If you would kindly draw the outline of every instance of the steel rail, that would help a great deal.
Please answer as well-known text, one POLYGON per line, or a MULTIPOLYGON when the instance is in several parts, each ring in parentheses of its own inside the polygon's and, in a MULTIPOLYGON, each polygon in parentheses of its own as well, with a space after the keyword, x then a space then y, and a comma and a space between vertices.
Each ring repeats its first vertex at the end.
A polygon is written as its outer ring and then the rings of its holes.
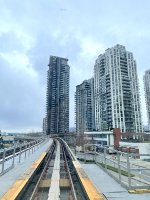
POLYGON ((65 146, 68 150, 69 156, 70 154, 71 159, 76 161, 77 159, 74 155, 72 151, 70 149, 66 141, 65 142, 62 138, 58 138, 58 140, 60 140, 65 146))
MULTIPOLYGON (((73 200, 77 200, 77 198, 74 186, 71 175, 69 167, 68 162, 66 155, 66 151, 68 152, 70 159, 71 160, 72 160, 71 157, 70 153, 66 147, 65 149, 65 144, 57 140, 60 144, 62 149, 63 156, 65 164, 67 170, 67 174, 68 174, 71 187, 71 195, 72 193, 73 200)), ((40 176, 33 191, 31 195, 30 200, 33 200, 35 197, 37 193, 39 186, 40 182, 42 179, 43 175, 44 175, 48 165, 53 155, 54 151, 56 147, 56 142, 54 147, 54 145, 53 145, 50 152, 48 156, 48 158, 40 176)))
MULTIPOLYGON (((39 192, 39 186, 43 177, 44 176, 49 165, 51 160, 53 159, 53 157, 57 144, 57 140, 60 144, 62 153, 63 157, 63 158, 65 169, 64 169, 68 179, 70 183, 70 188, 68 194, 68 195, 73 198, 70 199, 77 200, 78 200, 77 196, 81 194, 78 194, 74 184, 73 179, 71 172, 70 164, 72 165, 74 160, 75 160, 73 155, 68 146, 64 141, 58 138, 55 141, 54 139, 53 145, 49 148, 44 165, 44 169, 43 167, 42 172, 40 170, 40 174, 37 181, 35 186, 29 199, 29 200, 33 200, 37 198, 38 198, 39 192)), ((81 185, 82 188, 82 183, 80 183, 81 185)), ((33 178, 34 180, 34 177, 33 178)), ((60 185, 59 186, 60 188, 60 185)))
POLYGON ((52 158, 56 145, 55 141, 54 143, 50 149, 48 150, 50 151, 47 157, 48 157, 45 165, 43 170, 42 171, 42 172, 37 182, 33 191, 29 200, 33 200, 35 197, 35 196, 37 193, 40 182, 47 168, 49 163, 52 158))
MULTIPOLYGON (((77 200, 77 198, 74 186, 71 175, 70 170, 68 164, 67 157, 66 159, 66 154, 64 146, 62 146, 62 148, 64 159, 66 165, 69 178, 71 186, 71 189, 74 200, 77 200)), ((62 145, 62 144, 61 143, 61 145, 62 145)), ((64 145, 64 144, 63 143, 63 145, 64 145)), ((68 153, 69 153, 69 152, 68 151, 68 153)))

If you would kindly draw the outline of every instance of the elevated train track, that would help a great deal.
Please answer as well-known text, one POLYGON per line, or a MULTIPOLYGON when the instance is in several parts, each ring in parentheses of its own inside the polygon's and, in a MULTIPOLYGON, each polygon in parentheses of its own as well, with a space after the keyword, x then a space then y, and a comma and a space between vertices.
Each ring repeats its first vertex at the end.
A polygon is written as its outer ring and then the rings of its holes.
POLYGON ((106 199, 103 194, 97 191, 97 190, 88 177, 66 143, 62 139, 58 138, 53 140, 53 143, 47 152, 43 153, 42 157, 37 160, 25 174, 22 178, 17 181, 3 197, 2 200, 14 200, 12 199, 23 200, 54 200, 58 199, 71 200, 104 200, 106 199), (18 189, 18 184, 20 186, 18 189))

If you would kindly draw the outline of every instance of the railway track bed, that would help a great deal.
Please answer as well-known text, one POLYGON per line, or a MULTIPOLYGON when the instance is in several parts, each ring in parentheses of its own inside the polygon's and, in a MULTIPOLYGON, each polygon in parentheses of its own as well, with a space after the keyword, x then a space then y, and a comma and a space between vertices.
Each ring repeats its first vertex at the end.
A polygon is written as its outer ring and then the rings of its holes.
MULTIPOLYGON (((61 139, 54 139, 53 143, 49 149, 41 162, 35 167, 34 171, 31 176, 27 178, 24 175, 23 179, 28 179, 22 188, 18 193, 15 198, 9 196, 9 200, 13 199, 28 200, 55 200, 59 199, 64 200, 86 200, 90 199, 97 200, 102 200, 106 199, 103 194, 98 192, 86 174, 83 170, 80 164, 72 153, 70 149, 66 143, 61 139)), ((1 199, 8 199, 6 194, 4 198, 1 199)), ((11 189, 7 192, 11 195, 11 189)), ((15 185, 12 190, 15 191, 15 185)), ((35 166, 31 166, 32 170, 35 166)))

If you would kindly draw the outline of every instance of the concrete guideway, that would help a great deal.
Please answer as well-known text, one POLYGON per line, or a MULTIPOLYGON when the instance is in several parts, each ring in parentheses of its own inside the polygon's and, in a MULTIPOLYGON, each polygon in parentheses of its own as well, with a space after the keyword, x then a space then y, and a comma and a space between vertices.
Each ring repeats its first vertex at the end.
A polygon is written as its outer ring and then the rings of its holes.
POLYGON ((65 143, 67 148, 70 153, 70 157, 71 156, 73 161, 72 164, 73 162, 73 167, 75 170, 79 179, 79 182, 81 182, 82 186, 84 189, 88 199, 91 200, 106 200, 105 196, 103 194, 100 190, 98 191, 93 183, 90 179, 87 174, 84 170, 74 154, 73 153, 73 152, 69 147, 65 141, 65 143))
POLYGON ((7 192, 3 195, 2 200, 26 199, 49 199, 53 200, 55 199, 59 200, 60 199, 64 199, 62 192, 63 188, 68 190, 64 190, 65 194, 67 191, 69 192, 66 197, 75 200, 81 199, 88 200, 104 200, 106 199, 102 193, 97 191, 96 187, 93 184, 75 157, 66 143, 62 140, 54 140, 52 144, 48 151, 44 150, 44 151, 41 155, 20 178, 17 179, 7 192), (43 191, 47 191, 48 191, 47 195, 43 198, 43 191), (31 186, 36 181, 35 189, 33 186, 31 186), (34 182, 36 177, 40 177, 34 182), (51 176, 49 175, 51 170, 51 176), (64 177, 64 173, 66 174, 64 177), (40 195, 40 191, 42 192, 40 195), (48 172, 49 168, 50 171, 48 172), (30 188, 32 189, 29 191, 30 188), (60 182, 63 181, 63 183, 60 182))
POLYGON ((101 191, 97 191, 96 187, 94 185, 90 179, 85 172, 81 165, 78 161, 73 161, 73 163, 78 174, 79 178, 82 183, 87 194, 89 199, 92 200, 104 200, 106 199, 102 193, 101 191))
POLYGON ((84 190, 87 196, 87 199, 92 200, 106 200, 105 196, 103 195, 101 191, 98 191, 93 183, 90 179, 87 174, 84 170, 79 162, 69 147, 65 141, 66 147, 67 148, 69 153, 72 158, 73 167, 75 170, 79 179, 80 184, 81 183, 84 190))
POLYGON ((59 184, 60 178, 60 144, 61 143, 57 142, 57 147, 56 156, 55 158, 53 171, 51 179, 51 183, 48 196, 48 200, 57 200, 55 199, 59 200, 60 198, 60 188, 59 184))
MULTIPOLYGON (((46 143, 41 144, 41 145, 37 151, 33 151, 31 155, 29 157, 22 154, 22 158, 20 162, 19 161, 19 157, 17 160, 17 156, 15 159, 14 166, 15 167, 0 177, 0 185, 4 187, 0 187, 0 200, 4 194, 10 189, 15 182, 16 181, 27 171, 30 167, 40 156, 44 152, 46 152, 52 143, 52 140, 50 139, 48 139, 46 143)), ((9 162, 12 162, 10 158, 9 162)), ((10 200, 9 198, 8 200, 10 200)))
POLYGON ((46 152, 43 152, 41 156, 40 156, 38 160, 35 161, 29 169, 25 172, 21 178, 17 180, 4 196, 3 195, 2 200, 12 200, 18 198, 18 197, 20 194, 23 188, 25 187, 29 180, 32 176, 37 168, 39 166, 46 155, 46 152))
POLYGON ((85 171, 88 175, 89 177, 96 187, 98 191, 102 192, 106 197, 109 200, 146 200, 150 200, 150 193, 146 193, 140 194, 141 193, 136 194, 134 191, 134 194, 130 194, 127 192, 129 191, 124 188, 111 177, 95 164, 82 164, 82 166, 85 171))

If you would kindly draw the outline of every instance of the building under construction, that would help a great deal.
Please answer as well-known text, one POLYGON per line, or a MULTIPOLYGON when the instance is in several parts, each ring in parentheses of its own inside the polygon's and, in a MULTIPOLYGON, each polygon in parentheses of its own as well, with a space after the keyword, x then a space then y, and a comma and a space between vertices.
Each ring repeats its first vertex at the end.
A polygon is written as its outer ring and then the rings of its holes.
POLYGON ((69 80, 70 68, 68 64, 68 59, 54 56, 50 56, 49 64, 48 65, 49 67, 47 79, 47 106, 47 134, 64 134, 69 133, 69 80))

